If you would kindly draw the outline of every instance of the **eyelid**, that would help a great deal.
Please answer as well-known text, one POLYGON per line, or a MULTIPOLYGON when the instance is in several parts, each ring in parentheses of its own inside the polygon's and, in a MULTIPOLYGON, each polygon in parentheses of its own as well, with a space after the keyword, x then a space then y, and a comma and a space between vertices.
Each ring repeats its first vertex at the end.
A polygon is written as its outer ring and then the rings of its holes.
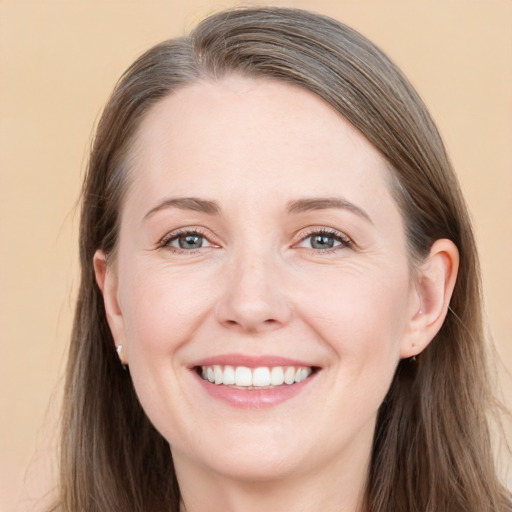
POLYGON ((158 250, 160 248, 172 250, 174 252, 180 252, 189 254, 194 253, 204 248, 215 247, 220 247, 220 244, 211 239, 216 238, 207 230, 199 226, 186 226, 188 227, 179 228, 172 231, 163 236, 156 244, 158 250), (178 247, 171 246, 169 243, 176 239, 180 236, 185 234, 198 235, 202 237, 207 241, 209 245, 196 249, 182 249, 178 247))
MULTIPOLYGON (((179 228, 167 233, 157 242, 156 247, 158 249, 162 248, 171 250, 175 252, 180 252, 190 254, 194 253, 202 249, 212 247, 219 247, 222 245, 216 241, 212 233, 208 230, 199 226, 188 226, 179 228), (207 246, 195 249, 183 249, 169 245, 169 243, 184 234, 199 235, 209 242, 207 246)), ((339 249, 350 248, 356 245, 352 239, 344 233, 336 229, 323 226, 311 226, 300 230, 295 237, 296 241, 293 243, 293 247, 297 247, 308 238, 314 235, 322 235, 331 237, 341 243, 335 247, 324 249, 317 249, 304 247, 304 249, 309 249, 316 253, 323 253, 335 251, 339 249)))
POLYGON ((309 249, 317 253, 323 253, 335 251, 339 249, 351 248, 355 245, 351 238, 344 233, 333 228, 328 228, 324 226, 314 226, 305 228, 298 232, 296 236, 299 240, 293 244, 296 247, 310 237, 314 235, 321 235, 331 237, 340 242, 340 245, 326 249, 317 249, 304 247, 305 249, 309 249))

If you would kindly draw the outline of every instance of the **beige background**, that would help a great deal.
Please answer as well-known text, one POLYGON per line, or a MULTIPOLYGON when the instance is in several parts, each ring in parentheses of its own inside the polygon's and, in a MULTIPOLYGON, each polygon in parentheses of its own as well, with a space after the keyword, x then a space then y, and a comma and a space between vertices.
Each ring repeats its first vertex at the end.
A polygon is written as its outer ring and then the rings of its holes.
MULTIPOLYGON (((0 511, 42 510, 42 496, 52 480, 56 420, 74 297, 77 288, 76 213, 75 207, 93 125, 117 77, 137 55, 158 41, 183 33, 208 13, 235 4, 211 0, 137 1, 119 0, 17 1, 0 0, 0 469, 0 511)), ((402 67, 426 101, 438 123, 459 174, 472 212, 481 249, 489 317, 496 343, 506 366, 512 370, 512 271, 512 0, 303 0, 276 3, 321 11, 352 25, 381 46, 402 67)), ((512 394, 512 385, 504 377, 504 394, 512 394)))

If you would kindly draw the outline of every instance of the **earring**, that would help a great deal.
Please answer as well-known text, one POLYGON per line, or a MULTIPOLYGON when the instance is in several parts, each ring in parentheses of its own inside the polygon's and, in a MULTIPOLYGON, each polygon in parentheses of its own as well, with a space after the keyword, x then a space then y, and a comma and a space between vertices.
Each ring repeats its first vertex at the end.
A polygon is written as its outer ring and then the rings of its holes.
POLYGON ((116 350, 118 357, 124 371, 125 370, 126 372, 127 368, 127 365, 122 361, 121 357, 122 345, 118 345, 116 348, 116 350))

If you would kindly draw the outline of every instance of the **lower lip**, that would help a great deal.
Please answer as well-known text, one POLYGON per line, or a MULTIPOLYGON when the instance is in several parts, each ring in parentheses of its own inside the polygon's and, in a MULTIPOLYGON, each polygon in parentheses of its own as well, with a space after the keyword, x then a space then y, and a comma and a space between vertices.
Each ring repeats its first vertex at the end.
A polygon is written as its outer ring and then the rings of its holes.
POLYGON ((268 389, 250 389, 245 390, 224 385, 217 385, 203 379, 194 371, 194 375, 204 390, 211 396, 217 399, 225 402, 234 407, 245 409, 257 409, 273 407, 294 397, 306 388, 316 378, 316 372, 309 376, 306 380, 289 385, 283 385, 268 389))

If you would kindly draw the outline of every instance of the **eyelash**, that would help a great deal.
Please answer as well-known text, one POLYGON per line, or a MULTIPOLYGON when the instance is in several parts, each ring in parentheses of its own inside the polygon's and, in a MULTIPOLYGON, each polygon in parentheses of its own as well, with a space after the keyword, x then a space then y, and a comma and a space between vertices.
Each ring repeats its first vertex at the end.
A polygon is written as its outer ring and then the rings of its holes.
MULTIPOLYGON (((333 239, 340 244, 331 248, 321 249, 317 249, 310 247, 303 247, 316 254, 329 254, 341 249, 352 248, 354 244, 350 238, 337 230, 325 228, 321 228, 301 233, 299 242, 295 243, 294 247, 310 238, 318 235, 333 239)), ((170 244, 182 235, 198 236, 209 241, 209 236, 206 232, 199 228, 185 228, 167 234, 158 244, 158 248, 163 248, 175 253, 184 254, 182 253, 193 254, 205 247, 194 249, 185 249, 174 247, 170 244)), ((215 245, 212 241, 208 243, 215 245)))
MULTIPOLYGON (((178 239, 181 235, 198 236, 206 240, 209 240, 209 235, 200 228, 194 228, 186 228, 171 232, 164 237, 158 244, 158 248, 163 248, 168 250, 174 253, 183 254, 181 253, 191 254, 195 254, 199 249, 203 249, 203 247, 196 249, 182 249, 177 247, 173 247, 170 243, 178 239)), ((213 242, 209 242, 214 246, 213 242)))
POLYGON ((308 239, 318 235, 334 239, 339 245, 330 248, 322 249, 317 249, 310 247, 306 249, 316 254, 330 254, 341 249, 352 248, 354 244, 350 238, 337 230, 326 228, 322 228, 318 229, 313 229, 306 232, 300 233, 300 239, 299 243, 303 243, 308 239))

